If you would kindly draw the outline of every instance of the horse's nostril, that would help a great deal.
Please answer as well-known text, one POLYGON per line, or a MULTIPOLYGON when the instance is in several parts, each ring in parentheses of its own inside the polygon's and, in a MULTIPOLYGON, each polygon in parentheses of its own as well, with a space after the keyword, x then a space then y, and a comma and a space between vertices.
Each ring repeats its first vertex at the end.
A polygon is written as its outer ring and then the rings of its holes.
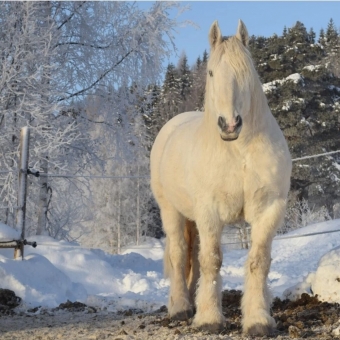
POLYGON ((224 129, 226 127, 226 123, 225 118, 224 118, 221 116, 219 116, 218 119, 218 126, 222 129, 224 129))
POLYGON ((237 126, 241 126, 242 124, 242 119, 240 115, 238 115, 237 117, 236 115, 235 121, 237 126))

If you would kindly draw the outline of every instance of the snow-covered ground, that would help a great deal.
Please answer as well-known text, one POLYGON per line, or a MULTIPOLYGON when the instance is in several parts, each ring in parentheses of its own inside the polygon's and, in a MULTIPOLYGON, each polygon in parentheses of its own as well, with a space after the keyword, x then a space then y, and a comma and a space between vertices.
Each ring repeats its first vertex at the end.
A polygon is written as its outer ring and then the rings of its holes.
MULTIPOLYGON (((13 249, 0 249, 0 287, 11 289, 24 300, 24 306, 31 307, 39 306, 48 307, 55 307, 68 299, 72 301, 77 300, 96 307, 106 308, 112 311, 129 308, 140 308, 146 310, 151 310, 167 303, 169 282, 162 277, 162 260, 164 241, 151 239, 145 244, 125 250, 122 255, 111 255, 97 249, 85 249, 78 245, 56 240, 45 236, 34 236, 29 239, 38 242, 37 248, 25 246, 25 260, 13 260, 13 249)), ((283 297, 294 297, 303 292, 313 291, 326 300, 340 302, 340 247, 340 232, 297 238, 274 240, 272 251, 272 264, 269 276, 269 283, 274 296, 283 297)), ((242 289, 243 285, 244 264, 248 250, 224 250, 224 258, 221 272, 223 279, 223 289, 242 289)), ((312 225, 295 231, 284 236, 292 236, 340 229, 340 219, 312 225)), ((10 240, 20 237, 14 230, 0 223, 0 240, 10 240)))

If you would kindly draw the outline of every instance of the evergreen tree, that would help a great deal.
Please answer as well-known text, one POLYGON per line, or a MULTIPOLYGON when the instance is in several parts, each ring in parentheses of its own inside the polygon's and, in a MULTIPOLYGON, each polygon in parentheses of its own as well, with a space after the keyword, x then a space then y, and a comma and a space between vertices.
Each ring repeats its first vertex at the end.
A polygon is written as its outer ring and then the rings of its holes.
POLYGON ((199 56, 196 61, 196 71, 199 70, 202 64, 202 60, 201 60, 200 56, 199 56))
POLYGON ((326 32, 326 39, 327 43, 331 43, 336 42, 338 38, 338 34, 334 23, 333 19, 331 18, 328 24, 326 32))
POLYGON ((179 82, 179 87, 181 99, 181 104, 179 107, 179 112, 185 112, 190 110, 191 109, 191 99, 190 101, 192 86, 192 74, 190 69, 188 63, 187 57, 185 53, 183 53, 180 59, 178 64, 179 82))
POLYGON ((288 42, 291 43, 304 43, 308 42, 308 34, 304 24, 299 21, 297 21, 295 25, 290 29, 288 35, 287 34, 288 42))
MULTIPOLYGON (((204 95, 205 86, 206 68, 206 62, 203 62, 199 56, 196 61, 196 63, 192 72, 192 83, 190 99, 190 107, 188 104, 188 110, 202 111, 203 109, 204 95)), ((205 57, 203 54, 203 59, 207 60, 207 54, 205 57)))
POLYGON ((143 123, 146 128, 146 133, 145 137, 142 141, 143 145, 150 151, 155 138, 162 126, 162 121, 160 118, 160 114, 159 110, 160 106, 160 96, 161 90, 158 85, 154 84, 155 85, 149 85, 140 101, 139 105, 140 109, 140 113, 142 117, 143 123))
POLYGON ((287 36, 287 28, 288 27, 284 26, 283 33, 284 34, 282 34, 284 38, 287 36))
POLYGON ((325 33, 323 28, 321 28, 319 35, 318 43, 321 43, 319 44, 324 45, 325 41, 325 33))
POLYGON ((311 44, 314 44, 315 43, 315 39, 316 35, 313 29, 314 28, 310 28, 308 35, 308 39, 311 44))
POLYGON ((180 85, 180 77, 178 71, 172 63, 170 63, 167 68, 164 82, 162 88, 161 92, 160 105, 160 112, 162 124, 163 125, 169 120, 173 117, 179 113, 179 106, 181 102, 180 85))
POLYGON ((207 63, 208 59, 208 54, 206 50, 203 52, 203 56, 202 61, 203 63, 207 63))

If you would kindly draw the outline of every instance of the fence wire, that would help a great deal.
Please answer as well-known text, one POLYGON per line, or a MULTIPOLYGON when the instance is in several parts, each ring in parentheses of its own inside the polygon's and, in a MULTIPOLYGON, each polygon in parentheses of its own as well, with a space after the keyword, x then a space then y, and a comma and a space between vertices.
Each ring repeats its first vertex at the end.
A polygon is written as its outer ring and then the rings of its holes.
MULTIPOLYGON (((332 233, 339 232, 340 232, 340 228, 335 230, 331 230, 327 231, 310 233, 298 235, 284 236, 275 237, 272 241, 278 241, 290 239, 300 238, 313 236, 332 233)), ((80 245, 61 245, 53 243, 44 242, 42 243, 37 243, 38 247, 41 246, 55 247, 66 248, 73 248, 80 249, 78 248, 93 249, 98 249, 96 248, 91 248, 83 247, 80 245)), ((126 246, 126 248, 121 250, 136 249, 162 249, 165 247, 159 246, 126 246)), ((246 242, 238 241, 240 242, 226 243, 221 243, 222 246, 234 245, 238 245, 243 244, 246 242)), ((14 242, 12 241, 6 241, 9 242, 14 242)))
MULTIPOLYGON (((37 177, 41 176, 42 177, 48 177, 71 178, 86 178, 90 179, 94 178, 95 179, 121 179, 146 178, 150 178, 150 176, 148 175, 137 176, 133 175, 122 176, 110 175, 83 175, 65 174, 61 174, 45 173, 34 170, 29 170, 29 174, 37 177)), ((327 152, 319 154, 301 157, 292 159, 292 162, 321 157, 330 155, 335 154, 340 152, 340 150, 336 150, 336 151, 327 152)), ((10 170, 0 171, 0 174, 5 174, 9 173, 16 172, 19 170, 17 169, 12 169, 14 170, 10 170)))

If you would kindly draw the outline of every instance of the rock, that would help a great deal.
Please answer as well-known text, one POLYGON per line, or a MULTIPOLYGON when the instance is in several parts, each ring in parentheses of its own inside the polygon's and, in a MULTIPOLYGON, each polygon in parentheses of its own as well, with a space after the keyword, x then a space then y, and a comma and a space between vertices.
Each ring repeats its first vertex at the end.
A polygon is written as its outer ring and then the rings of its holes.
POLYGON ((66 301, 68 302, 62 303, 57 307, 57 311, 59 309, 66 309, 71 312, 74 312, 85 311, 85 310, 87 307, 88 306, 80 302, 76 301, 77 302, 72 302, 68 300, 66 301))
POLYGON ((300 329, 295 326, 291 325, 290 327, 289 325, 288 331, 290 338, 299 338, 301 335, 301 333, 300 329))
POLYGON ((332 330, 332 334, 335 336, 339 336, 340 334, 340 326, 338 326, 338 327, 332 330))
POLYGON ((16 307, 20 304, 21 300, 21 298, 17 296, 16 296, 14 291, 8 289, 4 289, 0 288, 0 310, 5 310, 12 309, 16 307))

